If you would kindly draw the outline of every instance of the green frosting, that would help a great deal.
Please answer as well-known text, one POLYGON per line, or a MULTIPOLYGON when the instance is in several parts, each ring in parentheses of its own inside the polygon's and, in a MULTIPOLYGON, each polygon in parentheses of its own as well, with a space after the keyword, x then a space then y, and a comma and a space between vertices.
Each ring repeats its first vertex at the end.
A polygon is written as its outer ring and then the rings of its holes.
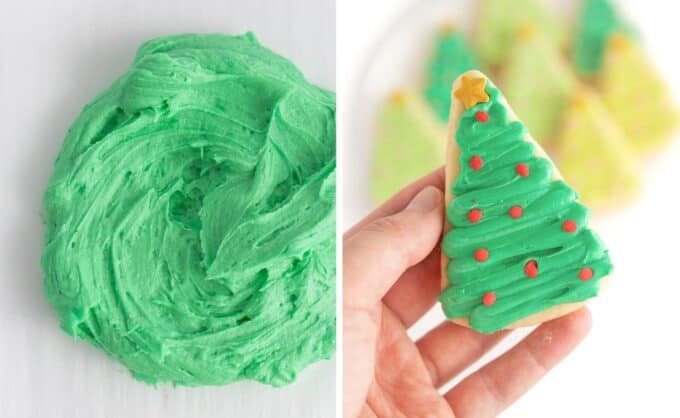
POLYGON ((434 53, 428 64, 425 96, 434 110, 437 117, 444 122, 448 122, 451 102, 451 87, 453 83, 463 72, 477 68, 476 60, 462 33, 455 31, 445 31, 436 38, 434 53))
POLYGON ((593 75, 599 72, 602 66, 607 42, 611 34, 615 32, 624 32, 632 36, 635 32, 630 24, 621 19, 612 3, 608 0, 586 0, 581 12, 580 19, 577 25, 572 53, 572 59, 578 72, 584 75, 593 75))
POLYGON ((498 90, 487 84, 486 90, 490 97, 490 102, 475 105, 462 114, 455 139, 460 149, 460 172, 451 190, 455 197, 447 208, 447 219, 453 228, 443 238, 442 249, 449 261, 445 272, 450 285, 439 296, 448 318, 468 318, 471 327, 483 333, 498 331, 523 318, 557 305, 585 300, 598 294, 600 279, 608 275, 612 269, 607 250, 595 234, 587 228, 588 210, 576 201, 578 195, 563 181, 554 179, 551 161, 536 155, 533 144, 525 139, 528 134, 522 122, 508 120, 508 111, 498 90), (523 269, 531 259, 537 262, 539 273, 536 278, 528 278, 523 269), (470 209, 479 209, 484 214, 480 222, 471 223, 467 216, 470 209), (561 228, 565 220, 573 220, 578 226, 576 233, 567 233, 561 228), (468 162, 472 156, 481 156, 483 167, 476 171, 469 167, 468 162), (488 249, 489 259, 479 263, 473 254, 480 248, 488 249), (529 175, 521 178, 514 169, 519 162, 529 166, 529 175), (516 205, 523 207, 523 215, 515 220, 509 216, 509 209, 516 205), (591 268, 594 274, 590 280, 583 281, 578 277, 582 268, 591 268), (491 119, 487 123, 478 122, 474 114, 479 111, 487 111, 491 119), (496 302, 489 306, 483 304, 484 294, 495 292, 496 302))
POLYGON ((277 386, 291 382, 305 365, 333 355, 335 343, 335 95, 309 84, 292 63, 260 45, 251 34, 233 37, 217 34, 169 36, 142 44, 129 71, 84 108, 66 136, 44 197, 46 230, 46 243, 42 259, 47 297, 56 310, 66 333, 95 345, 127 366, 136 378, 152 383, 168 381, 178 385, 219 385, 247 378, 277 386))

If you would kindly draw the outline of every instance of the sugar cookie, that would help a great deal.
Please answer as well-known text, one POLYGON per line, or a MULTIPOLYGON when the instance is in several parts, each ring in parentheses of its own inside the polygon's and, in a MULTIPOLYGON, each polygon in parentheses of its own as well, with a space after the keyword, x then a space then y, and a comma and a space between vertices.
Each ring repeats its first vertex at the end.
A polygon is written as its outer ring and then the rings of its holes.
POLYGON ((460 77, 454 85, 447 146, 446 190, 446 226, 442 246, 442 291, 439 298, 448 318, 484 333, 540 323, 572 311, 597 294, 603 280, 610 275, 612 268, 608 252, 601 241, 588 225, 589 210, 577 201, 577 193, 563 181, 558 171, 512 111, 498 89, 479 71, 470 71, 460 77), (468 214, 473 210, 481 210, 481 216, 470 220, 468 214))

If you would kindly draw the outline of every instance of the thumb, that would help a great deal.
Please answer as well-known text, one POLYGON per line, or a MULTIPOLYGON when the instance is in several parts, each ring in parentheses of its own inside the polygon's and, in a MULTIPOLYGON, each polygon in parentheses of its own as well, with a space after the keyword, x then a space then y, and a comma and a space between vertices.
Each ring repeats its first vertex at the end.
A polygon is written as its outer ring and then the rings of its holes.
POLYGON ((428 186, 419 192, 404 210, 396 214, 375 220, 343 242, 343 299, 355 305, 371 305, 380 300, 407 269, 425 259, 437 244, 442 233, 443 219, 443 193, 435 186, 428 186))

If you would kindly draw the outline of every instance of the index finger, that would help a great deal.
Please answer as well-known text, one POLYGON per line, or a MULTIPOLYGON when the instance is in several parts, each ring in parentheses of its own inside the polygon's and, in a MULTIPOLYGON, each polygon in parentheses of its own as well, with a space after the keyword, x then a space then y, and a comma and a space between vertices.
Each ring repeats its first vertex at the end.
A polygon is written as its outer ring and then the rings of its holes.
POLYGON ((426 187, 431 185, 443 190, 445 186, 445 178, 444 165, 424 177, 410 184, 396 194, 391 198, 376 209, 358 223, 345 232, 344 237, 346 239, 350 237, 360 230, 366 225, 376 220, 399 212, 403 210, 413 198, 416 194, 426 187))

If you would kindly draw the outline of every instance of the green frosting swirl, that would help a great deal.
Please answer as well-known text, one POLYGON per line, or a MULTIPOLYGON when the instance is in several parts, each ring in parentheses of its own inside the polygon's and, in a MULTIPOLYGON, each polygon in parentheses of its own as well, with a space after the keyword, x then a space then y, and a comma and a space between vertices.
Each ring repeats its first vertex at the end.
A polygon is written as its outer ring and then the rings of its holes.
POLYGON ((607 251, 597 236, 587 228, 588 210, 576 201, 578 195, 563 181, 554 179, 551 161, 536 156, 533 144, 525 140, 528 131, 521 122, 508 120, 508 111, 498 90, 487 84, 486 90, 490 97, 490 102, 477 104, 463 113, 456 134, 456 140, 461 152, 460 163, 461 171, 452 187, 454 198, 447 209, 447 220, 454 227, 443 238, 442 250, 449 259, 446 274, 450 284, 439 297, 448 318, 468 318, 471 326, 484 334, 500 330, 522 318, 560 304, 582 301, 597 294, 600 280, 611 272, 612 268, 607 251), (523 267, 531 260, 536 260, 540 274, 534 278, 527 278, 523 267), (481 221, 472 224, 466 216, 471 209, 480 209, 483 214, 481 221), (562 228, 564 220, 574 220, 579 227, 576 233, 565 233, 562 228), (489 259, 479 263, 473 256, 478 247, 489 250, 489 259), (469 167, 469 160, 474 155, 482 157, 483 167, 476 171, 469 167), (523 207, 523 215, 515 220, 508 215, 509 209, 516 205, 523 207), (529 176, 521 177, 514 170, 519 162, 529 166, 529 176), (594 274, 590 280, 581 281, 578 274, 582 268, 591 268, 594 274), (482 301, 486 292, 494 292, 497 300, 493 305, 485 306, 482 301), (486 111, 491 118, 485 123, 478 122, 475 117, 477 111, 486 111))
POLYGON ((218 385, 247 378, 277 386, 291 382, 305 365, 333 355, 335 343, 335 95, 309 84, 291 62, 260 46, 252 34, 232 37, 218 34, 169 36, 142 44, 130 70, 84 109, 66 135, 44 198, 47 239, 42 259, 47 297, 56 310, 65 332, 91 343, 125 364, 136 378, 152 383, 167 381, 180 385, 218 385))

